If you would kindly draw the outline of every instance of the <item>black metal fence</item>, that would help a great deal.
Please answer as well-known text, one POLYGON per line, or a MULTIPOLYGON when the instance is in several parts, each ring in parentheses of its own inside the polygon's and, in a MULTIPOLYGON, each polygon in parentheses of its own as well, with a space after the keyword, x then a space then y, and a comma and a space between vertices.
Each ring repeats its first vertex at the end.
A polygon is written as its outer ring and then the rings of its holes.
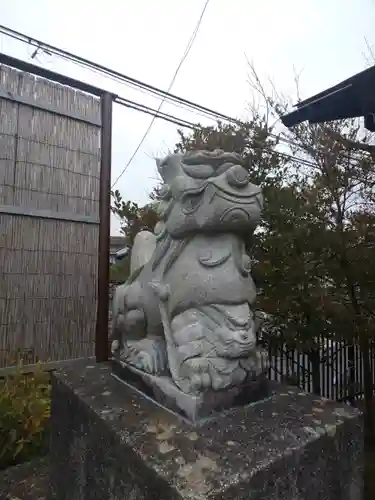
MULTIPOLYGON (((283 382, 298 386, 304 391, 318 394, 329 399, 353 403, 363 398, 364 388, 364 373, 363 360, 358 346, 344 341, 335 341, 321 338, 317 349, 306 352, 292 348, 280 339, 270 339, 261 342, 269 354, 270 364, 268 376, 272 380, 283 382)), ((375 352, 372 348, 370 359, 372 380, 375 387, 375 352)))

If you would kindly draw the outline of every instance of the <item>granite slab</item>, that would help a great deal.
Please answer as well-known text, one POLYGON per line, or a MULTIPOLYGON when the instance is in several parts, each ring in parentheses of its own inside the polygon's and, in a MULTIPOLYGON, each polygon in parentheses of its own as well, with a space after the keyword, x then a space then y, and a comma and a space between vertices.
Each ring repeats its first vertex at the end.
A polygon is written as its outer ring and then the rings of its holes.
POLYGON ((183 392, 175 385, 170 377, 166 376, 157 376, 149 374, 129 365, 112 360, 112 374, 121 381, 140 391, 152 399, 155 403, 160 404, 173 412, 178 413, 192 423, 197 423, 201 420, 214 416, 226 409, 245 405, 252 402, 262 399, 269 395, 268 380, 263 375, 242 385, 236 386, 225 390, 217 391, 210 389, 198 395, 187 394, 183 392))
POLYGON ((97 499, 126 500, 246 500, 360 500, 362 493, 363 424, 361 413, 345 405, 303 393, 297 388, 272 384, 272 394, 266 399, 227 411, 198 423, 189 423, 179 415, 157 404, 148 397, 115 379, 109 365, 79 360, 53 375, 50 458, 51 464, 51 498, 59 500, 92 500, 97 499))

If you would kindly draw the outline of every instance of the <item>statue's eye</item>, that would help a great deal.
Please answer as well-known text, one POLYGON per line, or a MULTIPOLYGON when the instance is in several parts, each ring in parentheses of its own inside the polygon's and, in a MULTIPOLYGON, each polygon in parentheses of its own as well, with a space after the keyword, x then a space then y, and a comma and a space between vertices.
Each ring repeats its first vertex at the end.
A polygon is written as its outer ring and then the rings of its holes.
POLYGON ((227 181, 230 186, 239 188, 244 187, 249 183, 249 175, 246 169, 239 165, 236 165, 227 171, 226 176, 227 181))
POLYGON ((194 165, 182 164, 182 167, 186 174, 195 179, 207 179, 212 176, 214 175, 214 170, 212 166, 210 165, 204 164, 194 165))
POLYGON ((184 196, 183 201, 182 199, 183 211, 186 213, 194 212, 198 207, 202 199, 202 195, 200 193, 198 194, 191 194, 184 196))

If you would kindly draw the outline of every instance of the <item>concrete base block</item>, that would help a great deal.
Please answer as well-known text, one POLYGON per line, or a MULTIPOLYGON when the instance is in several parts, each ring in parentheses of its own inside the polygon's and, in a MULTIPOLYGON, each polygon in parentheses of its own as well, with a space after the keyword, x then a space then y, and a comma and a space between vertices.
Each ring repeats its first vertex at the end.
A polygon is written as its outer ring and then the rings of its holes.
POLYGON ((115 379, 108 365, 94 364, 92 360, 78 360, 53 375, 51 458, 51 498, 59 500, 245 500, 360 500, 362 489, 363 430, 361 414, 347 406, 302 393, 298 389, 272 384, 269 398, 224 412, 195 424, 189 423, 179 415, 162 407, 140 392, 115 379))

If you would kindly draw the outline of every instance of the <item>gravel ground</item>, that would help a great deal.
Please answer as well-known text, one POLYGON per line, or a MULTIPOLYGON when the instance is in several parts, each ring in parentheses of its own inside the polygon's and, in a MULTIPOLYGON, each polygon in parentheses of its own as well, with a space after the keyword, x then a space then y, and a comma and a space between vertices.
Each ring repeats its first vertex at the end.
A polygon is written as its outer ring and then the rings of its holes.
POLYGON ((12 467, 0 472, 0 500, 46 500, 49 487, 49 466, 48 457, 33 459, 29 462, 12 467))

